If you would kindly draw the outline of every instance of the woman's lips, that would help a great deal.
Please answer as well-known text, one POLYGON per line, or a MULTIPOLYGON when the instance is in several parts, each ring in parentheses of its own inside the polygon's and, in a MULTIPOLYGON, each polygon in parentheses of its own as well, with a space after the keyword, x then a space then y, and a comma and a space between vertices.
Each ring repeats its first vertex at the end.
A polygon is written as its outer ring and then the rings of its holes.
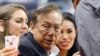
POLYGON ((61 41, 60 44, 65 47, 68 46, 69 42, 67 41, 61 41))

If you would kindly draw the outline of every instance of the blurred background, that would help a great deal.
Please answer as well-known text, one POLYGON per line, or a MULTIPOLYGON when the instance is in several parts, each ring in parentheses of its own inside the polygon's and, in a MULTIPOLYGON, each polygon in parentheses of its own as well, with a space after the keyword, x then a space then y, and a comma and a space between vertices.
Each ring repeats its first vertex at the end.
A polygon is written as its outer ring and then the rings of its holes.
POLYGON ((41 6, 45 5, 49 3, 53 3, 57 4, 62 12, 68 12, 74 14, 75 11, 72 3, 72 0, 0 0, 0 5, 2 5, 12 3, 18 3, 23 5, 26 6, 27 10, 30 11, 33 9, 35 9, 39 7, 40 6, 41 6))

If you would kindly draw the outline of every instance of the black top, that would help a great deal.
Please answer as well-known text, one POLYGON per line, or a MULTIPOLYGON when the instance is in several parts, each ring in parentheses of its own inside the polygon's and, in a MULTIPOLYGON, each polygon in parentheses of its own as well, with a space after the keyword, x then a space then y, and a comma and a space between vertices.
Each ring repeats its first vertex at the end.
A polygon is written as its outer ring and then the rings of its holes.
POLYGON ((34 38, 32 33, 30 32, 26 33, 25 35, 21 37, 21 40, 19 46, 20 55, 18 56, 48 56, 45 50, 38 44, 34 38))

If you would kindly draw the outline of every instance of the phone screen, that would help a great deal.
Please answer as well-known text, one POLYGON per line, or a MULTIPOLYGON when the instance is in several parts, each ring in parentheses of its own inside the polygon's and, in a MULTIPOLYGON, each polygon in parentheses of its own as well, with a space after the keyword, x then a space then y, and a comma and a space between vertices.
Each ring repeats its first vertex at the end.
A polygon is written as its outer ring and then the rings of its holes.
POLYGON ((5 47, 13 47, 17 49, 19 44, 19 37, 13 36, 5 36, 5 47))

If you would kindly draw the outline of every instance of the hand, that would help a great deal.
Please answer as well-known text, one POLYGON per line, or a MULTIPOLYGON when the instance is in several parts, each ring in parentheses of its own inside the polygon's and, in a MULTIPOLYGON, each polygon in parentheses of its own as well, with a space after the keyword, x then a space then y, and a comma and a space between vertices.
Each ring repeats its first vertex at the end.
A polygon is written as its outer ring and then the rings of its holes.
POLYGON ((79 52, 79 51, 75 53, 74 52, 73 56, 81 56, 79 52))
POLYGON ((0 51, 0 56, 18 56, 19 54, 18 50, 17 50, 14 48, 8 47, 10 48, 4 48, 1 50, 0 51))

